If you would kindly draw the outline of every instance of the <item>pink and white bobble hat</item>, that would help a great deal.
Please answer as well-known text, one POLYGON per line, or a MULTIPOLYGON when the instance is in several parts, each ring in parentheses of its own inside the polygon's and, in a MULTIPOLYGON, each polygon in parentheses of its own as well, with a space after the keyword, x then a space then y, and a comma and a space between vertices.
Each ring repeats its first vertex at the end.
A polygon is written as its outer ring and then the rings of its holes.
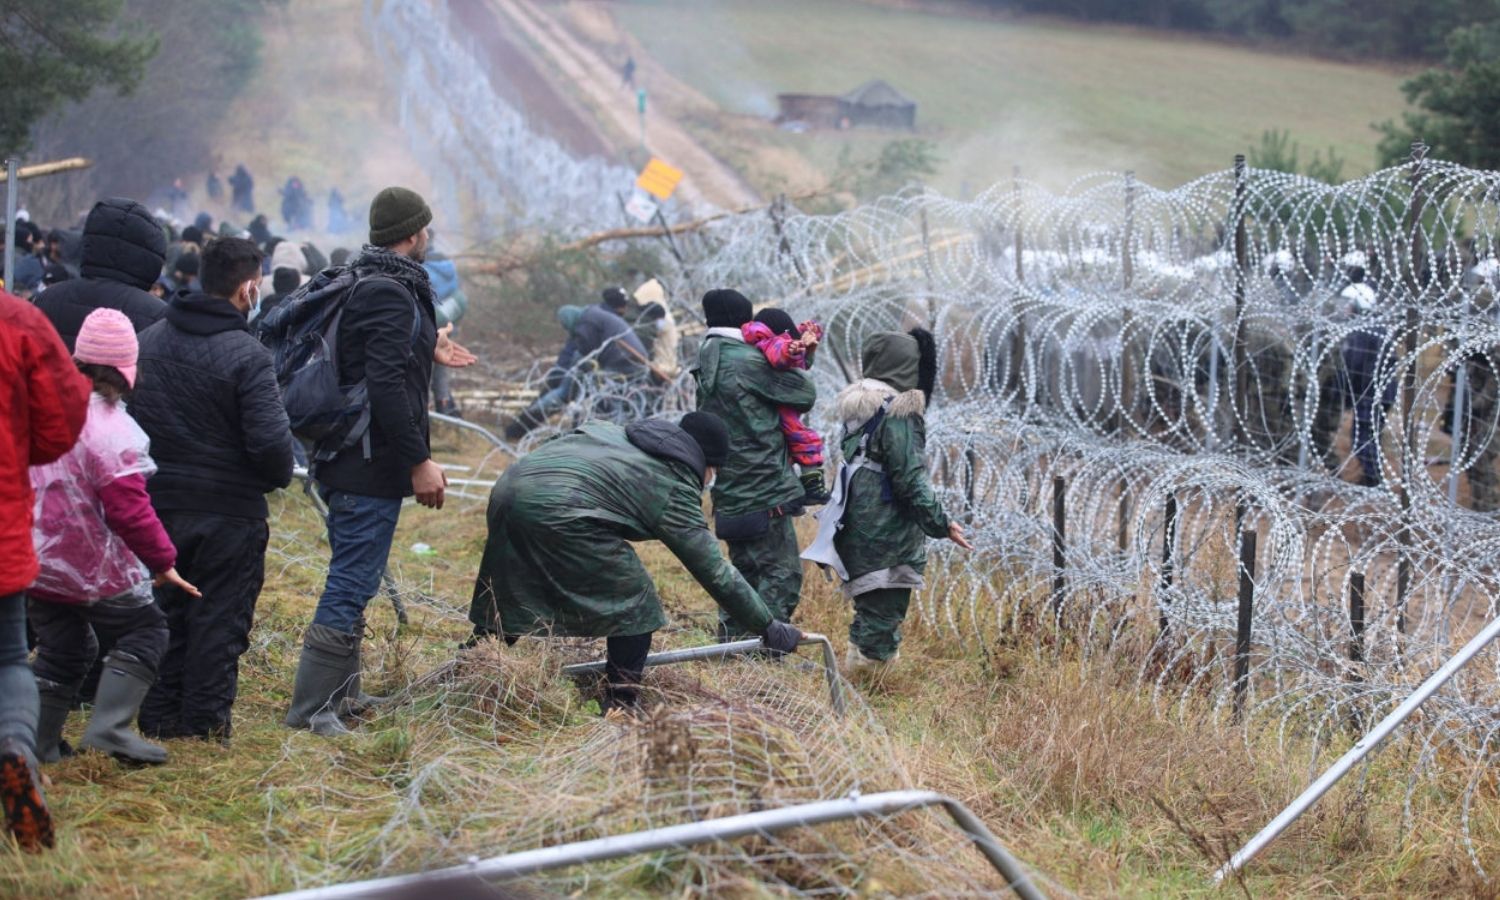
POLYGON ((128 385, 133 389, 137 374, 138 344, 135 330, 127 315, 117 310, 100 307, 89 314, 82 324, 75 343, 74 358, 76 362, 110 366, 120 371, 128 385))

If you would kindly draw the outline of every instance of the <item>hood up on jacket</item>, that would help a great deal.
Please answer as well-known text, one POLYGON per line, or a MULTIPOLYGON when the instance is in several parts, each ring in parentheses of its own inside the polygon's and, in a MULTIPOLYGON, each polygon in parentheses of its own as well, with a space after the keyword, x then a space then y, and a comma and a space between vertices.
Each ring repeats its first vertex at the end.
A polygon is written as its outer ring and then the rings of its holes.
POLYGON ((559 323, 567 333, 571 335, 584 311, 584 307, 575 305, 564 305, 557 310, 556 316, 559 323))
POLYGON ((124 283, 142 290, 148 290, 161 274, 165 261, 167 245, 165 233, 144 206, 129 199, 116 198, 99 201, 91 210, 86 220, 82 244, 81 275, 86 278, 95 278, 124 283))
POLYGON ((249 331, 247 316, 239 311, 229 300, 194 291, 180 291, 170 298, 166 318, 173 326, 187 333, 198 335, 207 335, 236 330, 249 331))
POLYGON ((696 440, 675 424, 663 419, 653 418, 630 423, 625 428, 626 437, 633 446, 654 457, 686 464, 696 475, 701 484, 706 468, 705 457, 696 440))
POLYGON ((862 356, 862 374, 865 379, 874 379, 885 383, 899 392, 906 392, 918 388, 921 362, 921 350, 918 340, 910 335, 896 332, 881 332, 870 337, 865 345, 862 356))

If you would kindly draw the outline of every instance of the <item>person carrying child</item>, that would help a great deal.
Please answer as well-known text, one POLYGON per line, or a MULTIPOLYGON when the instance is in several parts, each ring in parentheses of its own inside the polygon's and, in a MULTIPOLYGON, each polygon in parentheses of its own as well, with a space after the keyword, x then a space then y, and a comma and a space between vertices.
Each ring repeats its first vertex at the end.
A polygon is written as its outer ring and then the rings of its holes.
MULTIPOLYGON (((760 311, 754 319, 741 327, 743 338, 763 353, 774 370, 811 369, 814 353, 823 336, 823 329, 817 322, 808 321, 796 326, 788 313, 780 309, 769 307, 760 311)), ((809 505, 824 505, 830 500, 823 477, 823 438, 813 429, 807 426, 796 409, 783 405, 777 407, 780 428, 785 440, 790 458, 800 469, 800 479, 805 491, 805 503, 809 505)))
POLYGON ((41 701, 35 752, 43 762, 57 761, 63 728, 80 686, 93 663, 98 647, 94 626, 110 629, 118 638, 105 659, 91 717, 80 744, 135 763, 163 763, 167 750, 140 737, 132 727, 168 643, 167 621, 153 599, 152 585, 170 584, 195 597, 200 593, 175 572, 176 551, 152 508, 145 480, 155 469, 146 434, 128 414, 124 400, 135 386, 138 346, 131 320, 115 309, 97 309, 85 319, 75 344, 74 361, 94 385, 82 434, 73 449, 52 463, 31 468, 30 477, 35 496, 33 539, 41 571, 28 592, 28 616, 36 631, 37 647, 33 668, 41 701))
POLYGON ((927 538, 945 538, 965 549, 972 549, 960 524, 949 520, 930 482, 925 451, 925 408, 936 382, 937 348, 930 332, 915 328, 911 333, 881 332, 867 339, 862 358, 862 379, 844 388, 835 399, 836 414, 844 427, 842 449, 844 459, 831 500, 819 517, 819 536, 801 557, 834 568, 854 606, 847 659, 850 669, 887 665, 898 657, 901 633, 913 590, 921 589, 927 556, 927 538))

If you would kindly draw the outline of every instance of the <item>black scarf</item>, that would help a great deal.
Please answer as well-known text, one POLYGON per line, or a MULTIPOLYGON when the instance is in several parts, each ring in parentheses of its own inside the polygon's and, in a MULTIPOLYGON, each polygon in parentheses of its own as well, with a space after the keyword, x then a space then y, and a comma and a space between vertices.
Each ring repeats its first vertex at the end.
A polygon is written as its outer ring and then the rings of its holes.
POLYGON ((365 244, 356 258, 349 265, 361 279, 373 274, 391 278, 409 289, 421 300, 430 305, 434 302, 428 274, 423 265, 407 257, 378 246, 365 244))

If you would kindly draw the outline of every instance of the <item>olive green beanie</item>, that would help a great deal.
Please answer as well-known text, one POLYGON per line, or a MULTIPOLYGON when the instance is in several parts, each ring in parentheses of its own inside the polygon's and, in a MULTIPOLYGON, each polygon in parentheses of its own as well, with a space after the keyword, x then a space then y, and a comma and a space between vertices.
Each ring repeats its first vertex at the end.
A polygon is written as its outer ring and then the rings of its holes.
POLYGON ((414 191, 401 187, 389 187, 380 191, 371 203, 369 214, 369 241, 372 245, 385 247, 397 243, 423 230, 432 220, 432 212, 423 198, 414 191))

